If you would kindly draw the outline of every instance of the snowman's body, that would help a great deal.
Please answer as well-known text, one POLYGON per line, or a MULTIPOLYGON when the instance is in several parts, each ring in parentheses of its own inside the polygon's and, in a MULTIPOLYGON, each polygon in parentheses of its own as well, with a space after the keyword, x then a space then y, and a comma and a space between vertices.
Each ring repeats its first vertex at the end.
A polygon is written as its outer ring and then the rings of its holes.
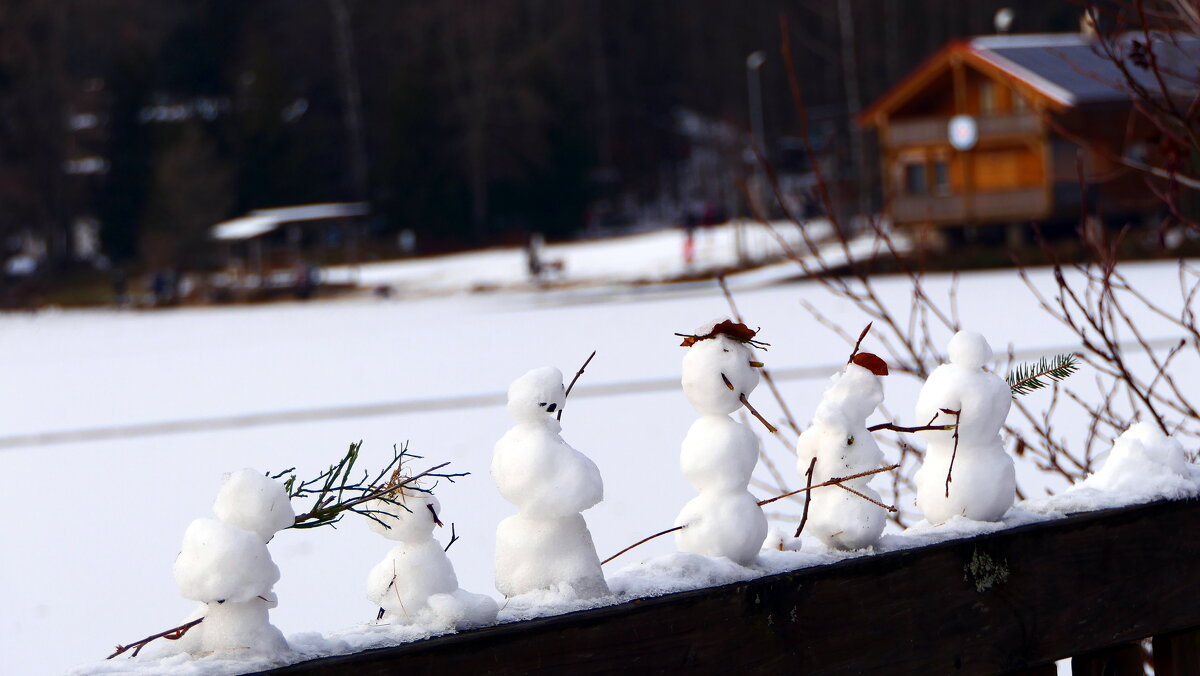
POLYGON ((684 527, 675 534, 678 551, 728 558, 742 565, 750 564, 757 556, 767 532, 766 520, 756 498, 746 490, 759 456, 759 440, 749 429, 728 416, 742 406, 741 397, 749 395, 759 381, 758 371, 751 365, 753 355, 748 344, 718 333, 691 344, 683 361, 682 383, 684 392, 692 406, 702 416, 692 424, 682 444, 680 469, 699 494, 685 505, 674 523, 684 527))
POLYGON ((277 599, 271 588, 279 578, 279 570, 272 560, 266 545, 276 532, 292 525, 295 517, 282 484, 249 469, 227 475, 213 507, 219 519, 197 519, 190 524, 174 567, 174 576, 183 596, 202 603, 188 621, 203 617, 203 621, 189 630, 181 639, 160 649, 160 653, 188 652, 195 654, 245 651, 270 655, 286 654, 288 646, 281 632, 269 622, 269 610, 277 606, 277 599))
POLYGON ((507 597, 539 590, 554 590, 572 593, 581 599, 609 594, 589 530, 580 513, 603 500, 603 483, 598 468, 589 458, 567 444, 560 435, 561 427, 555 415, 566 400, 561 373, 553 367, 532 370, 510 386, 507 411, 518 422, 496 443, 490 470, 500 494, 520 511, 498 524, 496 550, 496 588, 507 597))
POLYGON ((999 521, 1015 501, 1015 468, 999 434, 1011 405, 1011 390, 1005 380, 983 369, 992 359, 991 348, 983 337, 973 332, 959 331, 949 343, 950 363, 939 366, 930 375, 920 393, 916 407, 916 418, 921 424, 946 425, 958 423, 956 451, 954 430, 920 432, 927 442, 924 462, 914 477, 917 489, 917 506, 930 523, 942 523, 956 515, 980 521, 999 521), (946 480, 954 458, 948 497, 946 480), (960 415, 947 414, 944 410, 961 411, 960 415))
POLYGON ((441 545, 432 535, 441 506, 432 494, 402 489, 395 499, 396 504, 380 500, 374 501, 370 506, 376 519, 369 524, 373 531, 399 543, 367 575, 367 599, 384 610, 380 619, 391 624, 418 624, 462 628, 484 625, 495 620, 498 608, 494 600, 487 596, 470 593, 460 589, 453 566, 441 545))
MULTIPOLYGON (((803 477, 814 459, 812 483, 816 485, 837 477, 845 477, 881 467, 883 454, 867 429, 866 419, 883 400, 880 378, 864 367, 851 363, 847 365, 845 371, 834 376, 819 405, 811 425, 801 434, 797 443, 798 469, 803 477)), ((828 547, 847 550, 860 549, 872 545, 879 539, 886 521, 886 509, 836 486, 824 486, 808 492, 809 509, 805 532, 815 536, 828 547)), ((873 476, 866 476, 842 482, 846 486, 879 502, 881 496, 867 485, 873 476)))

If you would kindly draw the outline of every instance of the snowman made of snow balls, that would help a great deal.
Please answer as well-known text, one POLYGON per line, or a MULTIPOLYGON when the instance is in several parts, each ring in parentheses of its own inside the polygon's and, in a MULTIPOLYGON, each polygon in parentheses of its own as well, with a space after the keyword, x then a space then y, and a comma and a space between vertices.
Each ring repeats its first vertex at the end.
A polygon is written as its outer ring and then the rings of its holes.
POLYGON ((590 532, 581 513, 603 500, 603 483, 599 470, 590 458, 570 446, 562 437, 557 414, 563 407, 566 396, 561 372, 552 366, 531 370, 509 386, 507 412, 517 423, 495 444, 490 472, 502 497, 517 507, 519 512, 503 520, 497 527, 495 561, 497 590, 508 597, 541 590, 570 594, 578 598, 592 598, 609 594, 590 532))
POLYGON ((758 459, 760 446, 757 436, 749 428, 729 417, 758 384, 760 364, 752 351, 754 331, 739 323, 721 319, 699 328, 694 335, 687 335, 681 346, 689 347, 682 364, 682 387, 689 402, 701 416, 690 427, 681 446, 681 470, 699 494, 683 507, 674 524, 683 528, 675 534, 678 551, 711 556, 723 556, 741 565, 747 565, 755 560, 767 533, 766 519, 754 496, 747 489, 758 459))
POLYGON ((373 517, 369 525, 372 531, 398 543, 369 573, 367 581, 367 598, 380 608, 379 621, 395 624, 416 624, 445 626, 449 628, 466 628, 488 624, 495 620, 498 610, 497 603, 490 597, 461 590, 452 564, 442 546, 433 536, 435 526, 440 526, 441 504, 432 493, 401 487, 387 500, 374 500, 369 505, 373 517))
POLYGON ((948 345, 949 363, 938 366, 927 379, 918 396, 916 418, 931 425, 957 425, 957 430, 933 430, 920 432, 927 443, 923 464, 914 476, 917 492, 916 505, 930 523, 940 524, 957 515, 979 521, 1000 521, 1015 501, 1015 471, 1013 459, 1005 450, 1000 434, 1012 402, 1011 389, 1003 378, 984 370, 994 357, 986 338, 977 333, 963 330, 954 335, 948 345))
POLYGON ((213 507, 217 519, 197 519, 189 525, 173 569, 174 577, 182 596, 201 603, 188 621, 204 618, 202 623, 192 628, 178 640, 157 649, 160 656, 182 652, 197 654, 245 651, 268 655, 279 655, 287 652, 289 647, 281 632, 269 622, 268 611, 279 603, 272 587, 280 578, 279 569, 272 560, 266 545, 277 532, 293 525, 295 516, 283 485, 250 468, 226 475, 213 507))
MULTIPOLYGON (((850 476, 877 468, 882 464, 883 454, 867 428, 866 421, 884 399, 880 377, 888 375, 887 363, 872 353, 856 353, 842 372, 834 375, 818 406, 811 424, 799 437, 797 443, 797 467, 802 476, 813 470, 811 485, 818 485, 836 477, 850 476)), ((805 494, 808 502, 807 532, 815 536, 827 547, 845 550, 856 550, 875 545, 884 529, 887 513, 879 503, 881 496, 867 485, 874 476, 864 476, 842 482, 843 486, 860 494, 855 494, 838 486, 816 488, 805 494)))

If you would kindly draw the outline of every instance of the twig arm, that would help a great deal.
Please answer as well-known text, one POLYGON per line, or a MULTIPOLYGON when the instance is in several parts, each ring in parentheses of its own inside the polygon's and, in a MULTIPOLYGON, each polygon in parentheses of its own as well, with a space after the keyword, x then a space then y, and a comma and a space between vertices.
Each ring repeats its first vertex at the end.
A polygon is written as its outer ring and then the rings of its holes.
POLYGON ((135 649, 132 656, 137 656, 141 649, 149 643, 159 638, 165 638, 169 640, 178 640, 193 627, 203 622, 204 616, 184 624, 153 635, 132 643, 125 645, 118 645, 113 653, 106 658, 110 660, 119 655, 131 649, 135 649))

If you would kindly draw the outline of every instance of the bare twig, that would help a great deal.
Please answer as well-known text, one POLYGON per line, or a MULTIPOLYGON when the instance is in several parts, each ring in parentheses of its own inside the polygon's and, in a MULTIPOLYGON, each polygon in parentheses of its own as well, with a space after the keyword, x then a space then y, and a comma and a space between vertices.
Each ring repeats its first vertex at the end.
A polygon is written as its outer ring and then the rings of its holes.
POLYGON ((800 489, 757 502, 761 506, 804 492, 818 488, 835 485, 847 481, 888 471, 899 468, 899 464, 894 464, 889 466, 866 471, 844 477, 835 477, 827 481, 800 489))
POLYGON ((882 430, 886 430, 904 433, 914 433, 924 431, 948 431, 955 429, 955 425, 929 425, 910 427, 897 426, 892 423, 880 423, 867 428, 869 432, 873 432, 882 430))
POLYGON ((750 403, 744 393, 739 394, 739 399, 745 408, 767 428, 770 433, 774 434, 778 434, 778 429, 765 419, 750 403))
POLYGON ((569 385, 566 389, 564 396, 564 403, 562 408, 560 408, 557 414, 556 419, 560 421, 565 407, 565 399, 568 398, 574 386, 596 354, 596 351, 593 351, 573 377, 569 385))
POLYGON ((861 332, 846 363, 849 364, 853 362, 855 356, 858 354, 861 344, 870 330, 874 322, 868 322, 868 323, 861 332))
POLYGON ((897 508, 893 506, 887 505, 864 494, 841 483, 836 484, 836 486, 845 490, 865 500, 883 508, 890 512, 898 512, 897 508))
POLYGON ((451 528, 451 537, 444 549, 444 551, 448 551, 449 549, 459 538, 456 534, 455 529, 455 525, 452 521, 451 528))
MULTIPOLYGON (((806 496, 801 519, 795 532, 794 537, 799 538, 806 524, 808 518, 811 501, 811 497, 806 496)), ((805 491, 811 491, 813 486, 812 484, 817 458, 814 456, 811 460, 809 466, 806 471, 806 484, 805 491)))
POLYGON ((136 657, 142 648, 149 643, 159 638, 164 638, 168 640, 177 640, 181 638, 193 627, 203 622, 204 618, 202 617, 181 625, 126 645, 117 645, 115 651, 105 659, 112 659, 127 651, 132 648, 134 651, 130 657, 136 657))
POLYGON ((959 432, 961 421, 961 409, 957 410, 941 409, 944 413, 955 416, 956 423, 953 427, 953 447, 945 484, 945 498, 949 497, 950 484, 952 480, 952 473, 960 437, 959 432))
POLYGON ((625 548, 601 562, 601 565, 606 564, 616 558, 638 546, 656 538, 684 528, 684 526, 678 526, 661 531, 645 538, 625 548))

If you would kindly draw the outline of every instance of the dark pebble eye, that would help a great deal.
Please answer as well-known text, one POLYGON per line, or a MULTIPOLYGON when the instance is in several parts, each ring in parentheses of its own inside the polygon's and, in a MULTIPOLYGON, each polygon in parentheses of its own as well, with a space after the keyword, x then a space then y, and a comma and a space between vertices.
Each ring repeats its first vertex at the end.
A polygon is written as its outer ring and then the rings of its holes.
POLYGON ((856 442, 854 436, 849 436, 847 439, 847 445, 852 445, 856 442))
POLYGON ((548 404, 545 402, 540 402, 538 405, 542 407, 546 406, 548 404))
POLYGON ((723 349, 723 353, 724 352, 728 353, 730 351, 727 349, 723 349))
POLYGON ((557 408, 557 403, 550 403, 546 410, 547 410, 548 413, 553 413, 557 408))

